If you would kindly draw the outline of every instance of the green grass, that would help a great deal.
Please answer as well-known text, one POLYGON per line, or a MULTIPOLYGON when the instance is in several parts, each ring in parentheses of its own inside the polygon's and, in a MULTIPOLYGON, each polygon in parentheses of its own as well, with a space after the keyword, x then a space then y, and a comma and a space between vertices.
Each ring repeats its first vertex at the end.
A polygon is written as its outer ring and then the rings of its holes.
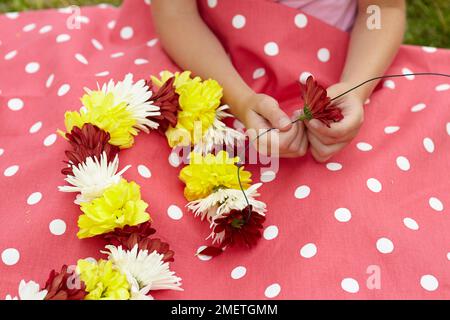
MULTIPOLYGON (((412 44, 450 48, 450 0, 408 0, 408 27, 405 39, 405 43, 412 44)), ((121 0, 3 0, 0 4, 0 12, 17 11, 69 6, 70 5, 83 5, 103 3, 109 3, 115 5, 120 5, 121 0)))

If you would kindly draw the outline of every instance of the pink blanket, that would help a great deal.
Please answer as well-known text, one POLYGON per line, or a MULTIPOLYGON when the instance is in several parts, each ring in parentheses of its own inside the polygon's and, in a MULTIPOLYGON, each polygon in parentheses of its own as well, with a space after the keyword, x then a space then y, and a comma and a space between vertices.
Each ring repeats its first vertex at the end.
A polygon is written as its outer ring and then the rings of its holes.
MULTIPOLYGON (((158 299, 305 299, 446 299, 450 298, 450 107, 450 84, 448 79, 435 77, 411 77, 385 81, 375 92, 366 107, 365 124, 354 142, 327 164, 317 164, 309 155, 304 158, 280 161, 280 171, 261 175, 257 167, 253 168, 254 182, 263 181, 261 200, 269 204, 264 237, 253 250, 231 248, 224 254, 211 260, 199 259, 195 254, 198 248, 209 243, 204 237, 209 234, 207 223, 201 223, 184 209, 183 185, 178 179, 177 159, 171 152, 164 137, 155 132, 138 136, 134 147, 121 153, 121 165, 133 165, 124 177, 141 184, 143 200, 147 201, 159 237, 170 243, 175 253, 175 261, 171 267, 183 280, 184 292, 159 292, 153 295, 158 299)), ((59 269, 62 264, 75 264, 77 259, 91 256, 98 259, 105 242, 99 239, 78 240, 76 236, 79 207, 73 203, 73 195, 57 192, 57 186, 65 184, 60 171, 67 143, 55 134, 57 128, 63 128, 64 111, 79 109, 83 87, 94 87, 110 78, 119 79, 131 71, 136 79, 145 78, 164 69, 177 70, 162 50, 152 25, 149 1, 126 1, 120 9, 102 6, 81 9, 80 29, 68 29, 66 22, 70 15, 67 10, 32 12, 0 16, 0 251, 0 296, 16 294, 20 279, 37 281, 42 285, 51 269, 59 269)), ((204 17, 225 45, 237 69, 254 89, 274 95, 289 112, 299 106, 299 80, 309 72, 327 86, 337 81, 345 57, 348 35, 296 10, 265 1, 203 0, 199 2, 204 17)), ((450 51, 425 47, 403 46, 388 73, 436 71, 450 73, 450 51)))

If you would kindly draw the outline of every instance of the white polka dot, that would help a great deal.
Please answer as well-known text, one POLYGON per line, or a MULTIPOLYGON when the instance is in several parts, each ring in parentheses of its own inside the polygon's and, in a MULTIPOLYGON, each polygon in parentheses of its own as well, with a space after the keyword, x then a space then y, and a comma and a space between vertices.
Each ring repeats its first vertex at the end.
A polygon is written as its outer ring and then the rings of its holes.
POLYGON ((207 2, 209 7, 212 8, 216 7, 218 2, 218 0, 208 0, 207 2))
POLYGON ((253 79, 255 79, 255 80, 262 77, 266 74, 266 72, 264 68, 257 68, 253 73, 253 79))
POLYGON ((24 106, 24 101, 18 98, 13 98, 8 101, 8 108, 13 111, 17 111, 22 109, 24 106))
POLYGON ((383 85, 385 88, 394 89, 395 89, 396 85, 394 81, 392 80, 387 80, 385 81, 384 81, 383 85))
POLYGON ((294 21, 295 25, 299 28, 303 28, 307 26, 308 21, 307 16, 301 13, 300 13, 295 16, 294 21))
POLYGON ((5 14, 7 18, 12 19, 17 19, 19 17, 19 13, 17 12, 9 12, 5 14))
POLYGON ((14 175, 18 172, 19 168, 19 166, 17 165, 13 165, 9 167, 4 170, 4 176, 9 177, 13 176, 14 175))
POLYGON ((381 191, 382 189, 382 184, 377 179, 373 178, 369 178, 366 183, 368 188, 373 192, 377 193, 381 191))
POLYGON ((150 5, 151 5, 151 0, 144 0, 145 4, 150 5))
POLYGON ((42 194, 39 192, 34 192, 28 197, 27 202, 30 205, 34 205, 38 203, 39 203, 42 198, 42 194))
POLYGON ((137 167, 138 171, 138 172, 142 177, 146 178, 150 178, 151 176, 151 172, 148 168, 147 166, 141 164, 137 167))
POLYGON ((309 72, 302 72, 299 78, 299 80, 302 84, 306 84, 307 79, 310 75, 311 76, 313 75, 309 72))
POLYGON ((388 126, 384 128, 384 132, 387 134, 392 134, 398 131, 401 128, 398 126, 388 126))
POLYGON ((49 32, 54 28, 50 25, 46 25, 42 27, 39 31, 40 34, 44 34, 49 32))
POLYGON ((174 220, 179 220, 183 217, 183 213, 181 209, 178 206, 174 205, 170 205, 168 209, 167 208, 167 213, 170 218, 174 220))
POLYGON ((300 255, 305 258, 311 258, 315 256, 317 252, 317 248, 315 244, 313 243, 308 243, 302 247, 300 251, 300 255))
POLYGON ((279 54, 279 48, 277 43, 273 42, 269 42, 265 44, 264 49, 265 54, 269 56, 275 56, 279 54))
POLYGON ((57 95, 61 97, 62 96, 66 95, 70 90, 70 85, 66 84, 63 84, 58 90, 58 91, 57 95))
POLYGON ((212 259, 212 257, 210 256, 199 254, 198 253, 208 247, 206 246, 202 246, 197 249, 197 257, 198 259, 203 261, 207 261, 212 259))
POLYGON ((40 67, 39 63, 35 62, 31 62, 26 65, 25 70, 27 73, 31 74, 35 73, 39 71, 40 67))
POLYGON ((10 266, 17 264, 20 258, 20 254, 18 250, 14 248, 6 248, 2 253, 1 257, 4 264, 10 266))
POLYGON ((51 74, 48 78, 46 82, 46 88, 50 88, 53 83, 55 76, 54 74, 51 74))
POLYGON ((450 252, 448 252, 447 255, 447 260, 449 260, 450 262, 450 252))
POLYGON ((146 44, 148 47, 152 47, 156 45, 158 43, 158 39, 157 38, 149 40, 146 44))
POLYGON ((235 268, 234 268, 231 273, 231 278, 236 280, 240 279, 245 276, 245 275, 247 271, 245 267, 243 266, 239 266, 235 268))
POLYGON ((437 48, 428 46, 423 46, 422 49, 424 52, 431 53, 435 53, 437 50, 437 48))
POLYGON ((446 91, 450 89, 450 84, 442 84, 437 86, 436 86, 435 90, 439 92, 446 91))
POLYGON ((54 132, 53 134, 48 135, 44 140, 43 144, 47 147, 52 145, 56 142, 57 136, 54 132))
POLYGON ((407 217, 408 218, 404 218, 403 221, 404 225, 409 229, 413 230, 417 230, 419 229, 419 225, 418 224, 414 219, 407 217))
POLYGON ((409 74, 414 73, 408 68, 403 68, 402 70, 402 74, 407 76, 404 77, 409 80, 414 80, 415 78, 415 76, 413 75, 408 75, 406 74, 409 74))
POLYGON ((303 199, 308 197, 310 194, 310 187, 306 185, 302 185, 302 186, 297 187, 294 194, 295 198, 299 199, 303 199))
POLYGON ((372 145, 368 144, 370 143, 362 142, 358 142, 356 146, 360 151, 364 151, 365 152, 369 151, 373 149, 372 145))
POLYGON ((137 65, 142 65, 147 64, 150 62, 146 59, 138 58, 140 59, 135 59, 134 63, 137 65))
POLYGON ((95 49, 96 48, 97 50, 101 50, 100 51, 104 49, 103 45, 96 39, 91 39, 91 42, 95 49))
POLYGON ((5 61, 6 60, 10 60, 14 58, 17 54, 18 53, 17 50, 14 50, 9 52, 4 56, 5 61))
POLYGON ((324 62, 328 62, 330 59, 330 51, 326 48, 322 48, 317 51, 317 56, 319 60, 319 61, 324 62))
POLYGON ((341 286, 343 290, 349 293, 357 293, 359 290, 359 284, 355 279, 351 278, 344 278, 341 282, 341 286))
POLYGON ((326 164, 326 168, 331 171, 337 171, 341 170, 343 166, 342 165, 342 164, 334 162, 331 162, 326 164))
POLYGON ((396 163, 400 170, 404 171, 408 171, 410 168, 410 164, 409 160, 405 157, 404 156, 400 156, 396 158, 396 163))
POLYGON ((279 295, 279 294, 281 291, 281 286, 277 283, 273 283, 275 284, 270 285, 265 289, 265 293, 264 293, 267 298, 274 298, 279 295))
POLYGON ((444 206, 442 202, 442 201, 435 197, 431 197, 429 200, 429 204, 432 209, 439 212, 444 210, 444 206))
POLYGON ((179 157, 176 153, 172 152, 173 153, 170 153, 168 160, 170 165, 174 167, 178 167, 180 165, 181 161, 179 157))
POLYGON ((132 38, 134 34, 134 31, 132 27, 128 26, 121 28, 120 34, 121 38, 125 40, 128 40, 132 38))
POLYGON ((4 149, 2 148, 0 148, 0 156, 4 154, 4 149))
POLYGON ((116 52, 118 53, 114 53, 109 56, 112 58, 118 58, 124 56, 124 53, 122 52, 116 52))
POLYGON ((428 274, 429 275, 423 275, 420 280, 420 284, 422 287, 424 289, 428 291, 434 291, 438 289, 439 285, 439 283, 436 277, 432 275, 428 274))
POLYGON ((109 75, 111 73, 108 71, 105 71, 97 73, 96 72, 95 76, 100 77, 105 77, 109 75))
POLYGON ((244 15, 238 14, 233 17, 232 22, 233 27, 237 29, 240 29, 244 27, 246 23, 246 19, 244 15))
POLYGON ((42 123, 43 122, 39 121, 37 122, 30 127, 29 132, 29 133, 33 134, 37 132, 41 129, 42 125, 42 123))
POLYGON ((446 125, 446 130, 448 135, 450 135, 450 123, 449 121, 446 125))
POLYGON ((392 241, 389 239, 384 237, 379 239, 378 239, 376 243, 377 250, 381 253, 386 254, 391 253, 394 249, 394 245, 392 241))
POLYGON ((415 105, 411 108, 411 112, 418 112, 424 110, 426 108, 426 104, 422 103, 420 103, 415 105))
POLYGON ((108 23, 107 25, 108 29, 112 29, 111 30, 115 28, 116 24, 116 22, 117 21, 113 20, 109 22, 108 23))
POLYGON ((276 177, 276 173, 275 172, 270 170, 265 170, 267 171, 262 172, 260 177, 260 181, 265 183, 273 181, 276 177))
POLYGON ((50 232, 54 235, 59 235, 57 236, 64 234, 66 230, 66 224, 63 220, 59 219, 55 219, 50 222, 49 227, 50 232))
POLYGON ((340 222, 347 222, 351 220, 352 215, 350 210, 346 208, 339 208, 335 210, 334 215, 337 221, 338 220, 340 222))
POLYGON ((435 146, 433 140, 431 138, 425 137, 423 141, 423 145, 426 151, 430 153, 433 153, 435 149, 435 146))
POLYGON ((279 231, 277 226, 273 225, 266 227, 263 233, 263 237, 267 240, 271 240, 275 239, 278 235, 278 233, 279 231))
POLYGON ((76 16, 75 21, 80 23, 87 24, 90 22, 90 19, 86 16, 79 15, 81 16, 76 16))
POLYGON ((36 28, 36 24, 34 23, 30 23, 32 24, 29 24, 25 26, 24 26, 22 30, 25 32, 29 32, 35 29, 36 28))
POLYGON ((69 41, 71 38, 71 36, 67 34, 61 34, 56 37, 56 42, 59 43, 63 43, 69 41))
POLYGON ((76 60, 77 60, 81 63, 85 65, 88 65, 88 61, 82 54, 78 53, 76 53, 75 56, 76 60))

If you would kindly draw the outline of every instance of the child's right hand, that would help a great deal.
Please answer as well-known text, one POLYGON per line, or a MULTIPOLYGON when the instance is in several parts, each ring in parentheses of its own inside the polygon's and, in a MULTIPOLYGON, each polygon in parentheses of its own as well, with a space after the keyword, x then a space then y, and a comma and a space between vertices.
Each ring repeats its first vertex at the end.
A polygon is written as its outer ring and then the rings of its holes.
POLYGON ((289 118, 285 112, 281 110, 277 101, 273 98, 265 94, 258 94, 254 93, 243 104, 241 110, 237 116, 243 123, 247 129, 250 140, 259 152, 268 155, 289 158, 304 156, 308 148, 308 141, 303 122, 290 123, 296 118, 289 118), (273 130, 262 135, 256 140, 259 135, 270 128, 274 128, 279 130, 273 130))

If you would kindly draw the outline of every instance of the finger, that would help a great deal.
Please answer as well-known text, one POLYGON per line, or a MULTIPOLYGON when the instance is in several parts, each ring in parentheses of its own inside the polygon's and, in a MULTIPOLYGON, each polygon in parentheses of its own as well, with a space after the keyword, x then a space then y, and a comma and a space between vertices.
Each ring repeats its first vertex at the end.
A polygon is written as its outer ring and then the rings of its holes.
POLYGON ((309 130, 314 131, 316 135, 329 137, 329 138, 338 140, 349 136, 359 129, 362 124, 363 120, 363 108, 343 108, 344 118, 340 121, 331 123, 329 127, 317 119, 313 119, 305 123, 309 130))
POLYGON ((288 153, 297 151, 300 145, 301 138, 299 135, 299 129, 297 124, 294 124, 289 131, 285 132, 281 132, 279 135, 279 139, 280 154, 288 153))
POLYGON ((346 143, 339 143, 332 145, 325 145, 320 142, 312 133, 308 132, 308 139, 311 146, 311 152, 316 161, 320 162, 324 162, 328 160, 335 154, 338 152, 348 144, 346 143))
POLYGON ((281 131, 285 131, 289 130, 292 126, 291 121, 287 114, 283 111, 280 108, 277 101, 273 99, 263 99, 257 106, 257 112, 269 122, 271 126, 281 131))
POLYGON ((350 127, 339 131, 339 132, 330 130, 333 128, 334 124, 331 124, 331 128, 326 127, 323 123, 315 119, 314 119, 304 124, 308 129, 308 131, 313 133, 322 143, 326 145, 330 145, 343 142, 346 142, 352 139, 358 132, 359 126, 354 128, 350 127))

